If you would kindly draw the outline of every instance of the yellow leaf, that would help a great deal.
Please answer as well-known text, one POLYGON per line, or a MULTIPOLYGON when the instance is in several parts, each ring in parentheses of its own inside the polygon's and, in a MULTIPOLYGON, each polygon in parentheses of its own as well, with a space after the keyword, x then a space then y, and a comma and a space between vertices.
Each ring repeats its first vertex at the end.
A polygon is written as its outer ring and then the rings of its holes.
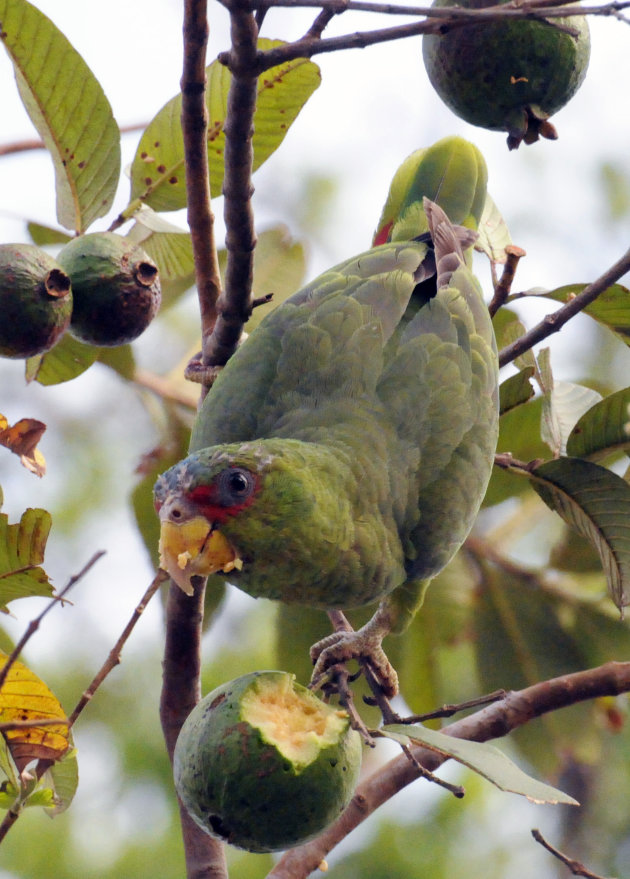
MULTIPOLYGON (((0 723, 17 725, 13 728, 4 728, 2 732, 12 757, 20 773, 31 761, 41 759, 58 761, 66 752, 69 746, 69 730, 65 721, 66 715, 60 703, 46 684, 21 662, 14 662, 8 672, 7 677, 0 689, 0 723), (40 726, 27 726, 23 724, 44 719, 47 723, 40 726), (60 720, 59 724, 49 721, 60 720)), ((7 654, 0 654, 0 668, 4 668, 8 659, 7 654)))
POLYGON ((0 413, 0 444, 19 456, 23 465, 37 476, 43 476, 46 470, 45 460, 41 452, 37 449, 37 445, 46 429, 46 425, 42 422, 32 418, 23 418, 10 427, 5 416, 0 413))

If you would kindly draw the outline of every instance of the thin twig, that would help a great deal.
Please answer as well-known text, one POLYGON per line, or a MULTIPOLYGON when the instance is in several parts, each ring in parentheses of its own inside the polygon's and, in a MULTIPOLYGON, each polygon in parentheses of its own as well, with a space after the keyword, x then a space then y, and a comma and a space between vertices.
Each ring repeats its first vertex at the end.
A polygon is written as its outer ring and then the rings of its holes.
POLYGON ((7 658, 6 662, 0 671, 0 690, 5 682, 8 674, 12 666, 30 639, 38 629, 45 616, 56 606, 61 603, 71 588, 85 576, 94 565, 106 552, 98 550, 79 572, 71 577, 66 585, 59 594, 55 596, 39 615, 30 622, 25 632, 7 658))
POLYGON ((556 311, 545 316, 543 320, 522 336, 499 352, 499 365, 503 366, 509 363, 541 341, 559 331, 568 321, 594 301, 609 287, 620 279, 626 272, 630 271, 630 248, 621 258, 597 279, 586 287, 582 292, 556 311))
POLYGON ((159 570, 134 610, 126 626, 110 651, 107 658, 79 700, 73 711, 69 716, 69 726, 72 727, 86 706, 92 699, 97 690, 109 674, 120 662, 122 650, 150 600, 157 591, 161 584, 169 578, 165 571, 159 570))
MULTIPOLYGON (((184 7, 183 37, 184 41, 184 60, 181 80, 182 106, 181 120, 183 133, 186 174, 187 214, 191 235, 203 338, 210 337, 217 319, 217 305, 221 288, 211 203, 207 146, 208 116, 206 101, 206 58, 208 37, 207 0, 186 0, 184 7)), ((202 388, 202 397, 206 394, 202 388)))
POLYGON ((568 17, 573 15, 596 14, 608 14, 621 11, 630 5, 627 0, 590 7, 577 6, 578 0, 574 0, 576 5, 561 4, 554 0, 526 0, 522 2, 499 4, 474 11, 472 16, 467 15, 466 9, 439 8, 415 5, 397 4, 382 2, 370 2, 370 0, 255 0, 252 7, 258 10, 286 7, 295 8, 319 8, 339 14, 349 11, 369 12, 379 14, 410 16, 423 16, 442 19, 450 23, 452 19, 472 19, 486 17, 488 9, 508 17, 527 17, 540 11, 553 17, 568 17))
POLYGON ((526 251, 515 245, 508 245, 505 247, 506 259, 501 276, 495 287, 493 298, 489 304, 488 308, 491 318, 504 305, 511 291, 511 288, 520 259, 526 256, 526 251))
POLYGON ((583 864, 578 861, 567 856, 547 842, 538 829, 532 829, 531 833, 534 839, 559 860, 567 866, 573 875, 584 877, 587 879, 605 879, 587 868, 583 864))
MULTIPOLYGON (((0 157, 8 155, 30 151, 42 150, 46 148, 44 141, 40 139, 25 139, 4 144, 0 144, 0 157)), ((148 123, 145 122, 141 123, 135 123, 124 126, 120 126, 120 132, 121 134, 144 130, 148 123)))
MULTIPOLYGON (((285 7, 293 9, 326 9, 338 15, 344 12, 372 12, 381 15, 424 15, 430 18, 441 18, 451 20, 451 10, 429 6, 410 5, 397 3, 383 3, 370 0, 255 0, 251 7, 257 10, 266 10, 285 7)), ((629 5, 627 1, 608 3, 600 7, 576 7, 580 0, 572 0, 568 3, 559 3, 555 0, 524 0, 524 2, 516 2, 484 7, 484 9, 507 11, 508 15, 520 11, 530 14, 542 10, 547 14, 547 9, 552 9, 554 15, 558 15, 557 10, 562 8, 562 15, 583 15, 594 9, 610 8, 616 12, 624 9, 629 5)), ((459 9, 454 11, 455 17, 468 17, 461 14, 459 9)))
MULTIPOLYGON (((376 44, 393 41, 427 33, 441 33, 480 22, 492 22, 510 19, 548 20, 586 14, 599 15, 618 15, 619 11, 630 7, 630 0, 624 0, 596 7, 580 8, 570 5, 548 7, 545 3, 532 3, 512 7, 507 5, 473 9, 452 7, 406 7, 405 14, 424 15, 425 21, 366 31, 361 31, 330 38, 304 38, 259 53, 256 72, 260 74, 271 67, 299 58, 310 58, 318 54, 354 49, 361 49, 376 44)), ((339 13, 355 7, 337 0, 322 0, 322 2, 303 2, 304 6, 325 8, 339 13)), ((230 52, 219 54, 219 61, 230 67, 230 52)), ((392 4, 385 4, 383 10, 371 5, 373 11, 392 12, 392 4)), ((568 25, 557 24, 558 29, 575 34, 575 30, 568 25)), ((302 5, 283 1, 276 5, 302 5)))

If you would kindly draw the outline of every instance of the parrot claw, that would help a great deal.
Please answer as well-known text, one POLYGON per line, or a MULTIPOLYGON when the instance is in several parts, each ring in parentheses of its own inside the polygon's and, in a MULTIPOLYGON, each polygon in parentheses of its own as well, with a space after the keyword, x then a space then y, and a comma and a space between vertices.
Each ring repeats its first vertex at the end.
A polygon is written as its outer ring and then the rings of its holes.
POLYGON ((310 685, 315 689, 329 680, 334 667, 354 659, 358 661, 361 666, 366 665, 382 693, 388 698, 394 697, 399 691, 397 673, 389 661, 382 647, 382 640, 389 631, 389 626, 384 626, 377 613, 367 624, 357 631, 352 630, 347 623, 342 630, 335 632, 314 644, 309 651, 314 667, 310 685))

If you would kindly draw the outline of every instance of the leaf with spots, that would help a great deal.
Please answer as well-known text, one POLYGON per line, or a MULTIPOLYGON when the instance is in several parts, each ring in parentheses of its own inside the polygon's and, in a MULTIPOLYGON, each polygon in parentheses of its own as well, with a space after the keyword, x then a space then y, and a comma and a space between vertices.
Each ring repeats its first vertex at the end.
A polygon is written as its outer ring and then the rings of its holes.
MULTIPOLYGON (((21 662, 16 661, 10 667, 0 689, 0 724, 15 725, 12 729, 3 727, 2 733, 19 773, 33 760, 59 760, 68 750, 70 743, 68 726, 65 722, 66 715, 60 703, 45 683, 21 662), (41 726, 31 725, 33 721, 46 721, 41 726)), ((5 654, 0 654, 0 671, 6 666, 8 658, 5 654)))
POLYGON ((45 572, 41 566, 44 560, 44 552, 52 521, 49 513, 42 509, 29 508, 23 514, 19 524, 9 524, 7 514, 0 514, 0 612, 8 612, 6 605, 13 600, 23 597, 52 595, 52 587, 45 572))
POLYGON ((47 17, 26 0, 0 0, 0 37, 13 63, 18 90, 29 116, 51 155, 55 172, 58 221, 66 228, 82 232, 96 219, 107 213, 113 202, 120 174, 120 134, 110 106, 101 86, 83 59, 65 37, 47 17))
MULTIPOLYGON (((131 216, 141 204, 147 204, 157 211, 181 210, 186 204, 183 137, 180 123, 181 111, 181 95, 177 95, 163 107, 149 124, 141 139, 131 167, 131 199, 124 215, 131 216)), ((303 58, 290 61, 265 71, 258 79, 257 108, 254 117, 253 148, 254 152, 253 171, 257 169, 279 146, 307 100, 320 84, 320 69, 312 62, 303 58)), ((216 60, 207 68, 208 148, 211 193, 213 197, 221 196, 224 171, 224 127, 231 73, 216 60)), ((262 51, 281 45, 283 41, 260 39, 257 47, 262 51)))

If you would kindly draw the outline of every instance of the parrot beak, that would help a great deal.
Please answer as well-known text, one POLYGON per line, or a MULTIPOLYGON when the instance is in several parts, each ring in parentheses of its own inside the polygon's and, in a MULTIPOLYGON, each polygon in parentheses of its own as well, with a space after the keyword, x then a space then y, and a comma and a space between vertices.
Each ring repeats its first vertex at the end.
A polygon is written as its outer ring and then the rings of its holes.
POLYGON ((159 546, 160 566, 187 595, 194 594, 191 579, 194 576, 205 576, 220 571, 227 572, 242 568, 242 561, 230 543, 220 531, 214 529, 204 517, 197 516, 180 523, 176 523, 166 518, 162 519, 159 546))

